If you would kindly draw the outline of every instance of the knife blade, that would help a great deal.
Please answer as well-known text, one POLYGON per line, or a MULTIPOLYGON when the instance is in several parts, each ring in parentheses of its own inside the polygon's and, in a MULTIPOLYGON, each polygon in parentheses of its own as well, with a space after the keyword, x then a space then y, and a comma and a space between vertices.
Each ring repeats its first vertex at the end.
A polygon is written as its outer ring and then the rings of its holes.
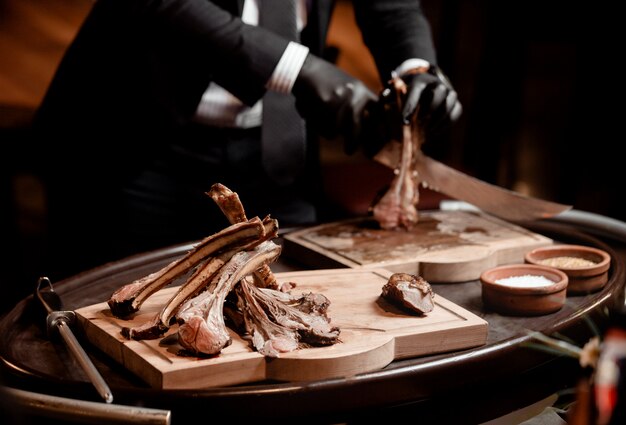
POLYGON ((58 332, 68 348, 102 398, 108 403, 112 403, 113 397, 111 390, 93 363, 76 338, 70 326, 75 320, 75 313, 72 311, 63 311, 60 298, 54 289, 48 277, 40 277, 38 280, 35 295, 37 299, 46 312, 46 328, 50 336, 54 336, 58 332))
MULTIPOLYGON (((447 195, 455 199, 466 202, 485 212, 506 220, 520 221, 550 218, 572 208, 572 205, 566 205, 528 196, 496 185, 491 184, 461 172, 426 155, 421 150, 416 153, 414 165, 423 186, 447 195)), ((395 169, 400 160, 401 144, 396 141, 391 141, 376 154, 373 159, 390 168, 395 169)))

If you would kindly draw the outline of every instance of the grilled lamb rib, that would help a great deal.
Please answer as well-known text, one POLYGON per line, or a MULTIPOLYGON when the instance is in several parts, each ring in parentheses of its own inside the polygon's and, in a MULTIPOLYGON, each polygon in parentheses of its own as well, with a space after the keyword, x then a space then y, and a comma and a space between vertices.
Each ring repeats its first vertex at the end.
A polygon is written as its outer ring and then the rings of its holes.
POLYGON ((249 250, 260 244, 276 237, 278 229, 278 222, 273 219, 268 219, 264 221, 265 229, 264 235, 260 238, 251 242, 246 245, 227 250, 216 256, 208 259, 200 266, 198 266, 196 270, 188 280, 184 283, 155 316, 153 319, 135 328, 122 328, 122 334, 127 338, 138 339, 152 339, 160 337, 169 329, 170 325, 174 320, 174 316, 184 302, 196 296, 206 289, 213 279, 220 271, 223 265, 233 257, 238 252, 242 250, 249 250))
POLYGON ((227 295, 240 280, 252 273, 262 265, 274 261, 279 255, 281 251, 280 246, 269 242, 264 242, 252 250, 238 252, 221 268, 219 274, 215 277, 206 291, 184 303, 176 315, 176 319, 179 324, 178 335, 179 342, 189 353, 208 355, 216 354, 231 343, 231 337, 226 327, 224 319, 223 306, 227 295))
MULTIPOLYGON (((419 182, 414 163, 416 155, 420 152, 419 131, 417 127, 417 114, 413 114, 410 124, 402 123, 402 148, 399 166, 394 172, 394 176, 389 187, 381 198, 375 204, 372 209, 373 216, 383 229, 410 229, 417 223, 419 218, 417 208, 419 197, 418 186, 419 182)), ((400 108, 402 95, 406 94, 407 87, 399 77, 393 81, 396 92, 398 105, 400 108)))
POLYGON ((107 301, 113 315, 123 318, 135 313, 149 296, 200 264, 204 259, 221 251, 239 248, 257 240, 265 233, 263 222, 256 217, 245 222, 234 224, 202 240, 184 256, 174 261, 158 271, 136 280, 116 290, 107 301))
MULTIPOLYGON (((220 183, 215 183, 206 194, 211 197, 225 215, 228 221, 232 224, 238 223, 247 220, 246 216, 245 209, 237 193, 232 191, 227 187, 220 183)), ((254 275, 257 286, 277 289, 277 284, 276 279, 269 266, 264 264, 259 270, 255 271, 254 275)))

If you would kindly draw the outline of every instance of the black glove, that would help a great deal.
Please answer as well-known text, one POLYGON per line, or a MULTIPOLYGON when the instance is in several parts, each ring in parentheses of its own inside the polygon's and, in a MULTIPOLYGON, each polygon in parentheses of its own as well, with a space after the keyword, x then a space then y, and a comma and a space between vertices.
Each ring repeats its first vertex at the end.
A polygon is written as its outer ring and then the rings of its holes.
POLYGON ((306 119, 308 126, 313 126, 320 135, 327 138, 333 138, 339 136, 344 139, 344 148, 347 153, 353 153, 359 145, 362 129, 362 120, 368 113, 368 108, 377 102, 378 96, 358 79, 352 77, 334 65, 309 53, 294 84, 292 91, 296 99, 296 107, 301 116, 306 119))
POLYGON ((405 123, 409 123, 413 115, 417 112, 418 123, 422 126, 426 134, 435 132, 457 120, 462 112, 462 106, 454 89, 448 79, 438 67, 433 64, 427 72, 406 74, 401 77, 407 86, 407 93, 403 103, 402 116, 405 123))
POLYGON ((372 157, 390 140, 402 141, 402 124, 410 124, 413 116, 417 113, 417 120, 427 137, 448 126, 459 118, 462 112, 462 107, 456 92, 445 75, 436 66, 432 66, 428 72, 406 74, 401 77, 406 86, 406 94, 398 93, 392 80, 383 89, 376 104, 368 106, 367 113, 362 125, 362 135, 360 143, 366 156, 372 157))

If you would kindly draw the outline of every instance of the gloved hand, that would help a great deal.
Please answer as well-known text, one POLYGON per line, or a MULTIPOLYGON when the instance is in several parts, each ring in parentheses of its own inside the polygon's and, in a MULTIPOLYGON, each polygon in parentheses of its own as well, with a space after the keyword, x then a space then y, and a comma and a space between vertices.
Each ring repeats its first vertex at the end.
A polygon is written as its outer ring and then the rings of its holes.
POLYGON ((296 99, 296 107, 301 116, 306 119, 309 126, 314 126, 320 135, 327 138, 342 137, 344 141, 344 148, 347 153, 353 153, 358 147, 362 129, 362 120, 367 116, 369 108, 377 102, 378 96, 359 80, 351 76, 332 64, 309 53, 305 60, 301 70, 293 86, 292 91, 296 99))
POLYGON ((368 107, 367 119, 363 121, 362 138, 360 142, 367 157, 372 157, 390 140, 402 141, 402 125, 411 123, 412 117, 417 113, 417 122, 424 132, 427 140, 429 135, 434 134, 458 120, 463 111, 456 92, 447 78, 438 68, 433 66, 429 72, 403 74, 401 78, 406 86, 406 93, 400 93, 395 89, 394 82, 390 81, 383 89, 376 104, 368 107))
POLYGON ((404 99, 402 112, 402 116, 405 123, 409 123, 413 114, 417 113, 418 124, 422 126, 426 134, 435 132, 457 120, 462 112, 462 106, 454 89, 448 79, 439 68, 433 65, 428 72, 406 74, 401 77, 407 86, 407 93, 404 99))

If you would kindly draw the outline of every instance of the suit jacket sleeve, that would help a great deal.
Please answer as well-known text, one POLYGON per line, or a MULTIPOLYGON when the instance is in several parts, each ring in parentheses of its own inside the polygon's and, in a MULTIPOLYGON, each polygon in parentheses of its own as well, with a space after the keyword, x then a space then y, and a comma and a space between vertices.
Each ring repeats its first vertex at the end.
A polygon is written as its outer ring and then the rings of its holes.
POLYGON ((156 36, 160 41, 159 45, 169 53, 175 51, 184 66, 198 68, 203 74, 210 75, 212 79, 248 104, 252 104, 262 96, 265 90, 264 86, 279 60, 287 45, 288 41, 262 28, 245 24, 240 19, 207 0, 174 0, 164 1, 138 0, 145 5, 140 19, 145 20, 149 28, 148 33, 156 36))
POLYGON ((251 106, 264 94, 266 83, 289 42, 262 28, 245 24, 235 15, 207 0, 97 0, 61 61, 36 116, 36 124, 48 128, 77 130, 80 125, 93 131, 113 131, 112 127, 148 128, 156 126, 174 126, 192 117, 203 93, 211 81, 215 81, 251 106))
MULTIPOLYGON (((146 39, 146 44, 153 45, 158 50, 163 49, 164 56, 175 55, 177 62, 162 65, 178 68, 178 72, 188 69, 195 69, 194 74, 206 75, 248 104, 252 104, 262 96, 265 90, 264 86, 279 60, 287 45, 288 41, 262 28, 245 24, 238 17, 219 7, 213 2, 205 0, 131 0, 139 5, 139 13, 137 21, 145 26, 147 34, 156 39, 152 42, 146 39)), ((130 0, 106 0, 121 3, 128 3, 130 0)))
POLYGON ((174 137, 178 137, 182 128, 192 120, 202 95, 211 81, 215 81, 251 105, 265 93, 265 84, 289 42, 263 29, 245 24, 235 15, 207 0, 97 0, 64 55, 33 119, 34 140, 37 145, 35 161, 41 161, 41 168, 55 177, 78 175, 100 176, 111 186, 124 180, 128 174, 141 169, 139 165, 174 137))
POLYGON ((432 37, 430 24, 422 12, 419 0, 361 0, 354 2, 355 17, 363 35, 364 41, 373 55, 381 78, 385 81, 391 76, 391 71, 401 64, 404 60, 411 58, 422 58, 436 65, 436 53, 432 37))

